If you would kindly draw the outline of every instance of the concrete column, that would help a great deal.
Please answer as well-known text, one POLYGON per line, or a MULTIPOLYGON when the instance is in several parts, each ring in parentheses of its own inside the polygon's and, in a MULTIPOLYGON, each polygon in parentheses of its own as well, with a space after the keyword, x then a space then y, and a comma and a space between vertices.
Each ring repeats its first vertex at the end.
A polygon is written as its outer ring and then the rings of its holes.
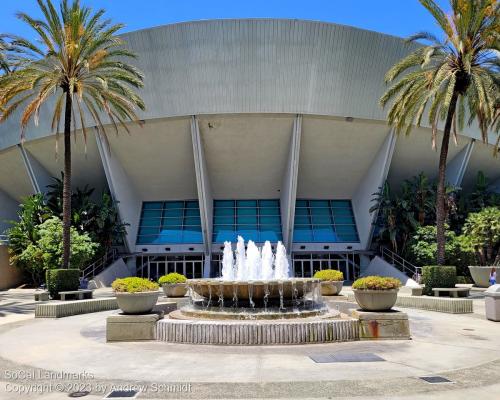
POLYGON ((195 170, 196 174, 198 198, 199 202, 201 222, 203 237, 205 258, 204 273, 204 277, 209 277, 210 273, 212 238, 213 214, 213 199, 210 182, 207 170, 203 144, 201 138, 198 121, 196 116, 191 116, 191 130, 195 170))
POLYGON ((372 163, 355 192, 352 199, 352 203, 360 241, 361 248, 366 249, 370 246, 373 230, 373 224, 377 216, 375 212, 370 213, 369 209, 375 204, 372 201, 374 193, 378 192, 383 185, 387 177, 395 147, 397 135, 391 131, 387 136, 377 153, 372 163))
POLYGON ((0 189, 0 235, 4 235, 5 230, 9 228, 11 224, 7 221, 16 220, 17 218, 17 212, 19 208, 19 202, 14 199, 9 195, 0 189))
POLYGON ((95 132, 96 141, 110 191, 112 197, 117 204, 119 216, 122 222, 130 224, 126 228, 127 234, 125 243, 129 252, 134 252, 139 223, 141 208, 141 199, 131 180, 120 163, 117 157, 113 155, 112 151, 105 139, 96 129, 95 132))
POLYGON ((472 152, 474 148, 475 141, 473 138, 456 156, 447 163, 446 179, 448 184, 457 187, 461 187, 464 175, 466 171, 472 152))
POLYGON ((38 194, 47 192, 47 186, 53 183, 52 176, 31 153, 20 144, 17 144, 19 151, 20 149, 21 156, 25 165, 29 178, 32 184, 34 193, 38 194))
POLYGON ((287 250, 289 255, 292 249, 294 222, 295 208, 297 188, 297 181, 299 165, 301 137, 302 133, 302 115, 296 115, 294 120, 292 134, 290 142, 288 160, 281 188, 281 196, 280 200, 283 240, 283 242, 287 250))

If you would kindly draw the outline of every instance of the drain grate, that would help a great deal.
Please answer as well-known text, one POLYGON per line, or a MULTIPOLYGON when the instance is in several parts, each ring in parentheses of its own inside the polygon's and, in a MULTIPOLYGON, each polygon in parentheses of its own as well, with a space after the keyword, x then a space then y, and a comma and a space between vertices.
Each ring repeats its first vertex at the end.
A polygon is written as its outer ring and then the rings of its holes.
POLYGON ((448 379, 441 376, 428 376, 418 378, 430 384, 449 383, 453 383, 452 381, 448 379))
POLYGON ((309 356, 314 362, 319 363, 336 363, 359 362, 378 362, 385 361, 383 358, 373 353, 338 353, 334 354, 325 354, 311 355, 309 356))
POLYGON ((138 391, 134 390, 112 390, 108 395, 103 398, 106 399, 118 399, 123 398, 132 399, 136 397, 138 393, 138 391))
POLYGON ((76 391, 78 392, 73 392, 68 395, 68 397, 74 398, 78 398, 87 396, 87 395, 91 393, 88 391, 76 391))

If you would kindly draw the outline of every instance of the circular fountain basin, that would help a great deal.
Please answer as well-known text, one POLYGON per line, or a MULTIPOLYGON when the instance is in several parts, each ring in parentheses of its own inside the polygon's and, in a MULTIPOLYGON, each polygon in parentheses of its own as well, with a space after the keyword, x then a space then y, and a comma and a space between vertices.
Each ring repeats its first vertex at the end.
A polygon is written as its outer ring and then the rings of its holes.
POLYGON ((213 307, 205 309, 187 306, 175 311, 169 313, 169 318, 186 320, 187 319, 220 320, 268 320, 291 319, 303 319, 321 316, 322 319, 340 318, 340 313, 335 310, 328 311, 327 308, 299 309, 284 310, 276 309, 269 309, 265 310, 244 308, 240 309, 236 309, 213 307))
POLYGON ((239 300, 247 300, 252 299, 255 301, 263 300, 267 295, 267 299, 279 299, 281 294, 283 299, 301 298, 318 289, 321 283, 320 279, 308 278, 292 278, 284 280, 228 281, 217 279, 194 279, 188 281, 188 286, 197 294, 207 299, 211 298, 213 299, 220 298, 222 293, 223 299, 232 299, 236 295, 239 300))

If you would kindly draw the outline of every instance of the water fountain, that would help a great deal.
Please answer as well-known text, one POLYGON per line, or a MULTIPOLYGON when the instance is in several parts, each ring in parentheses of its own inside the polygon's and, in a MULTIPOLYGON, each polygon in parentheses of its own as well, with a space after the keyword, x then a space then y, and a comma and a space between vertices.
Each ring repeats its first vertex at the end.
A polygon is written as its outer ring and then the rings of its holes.
POLYGON ((308 343, 348 340, 355 335, 356 330, 351 320, 342 319, 338 311, 328 309, 322 300, 319 280, 312 278, 289 278, 289 264, 285 246, 278 241, 274 255, 270 241, 265 242, 261 249, 252 240, 248 241, 246 248, 243 237, 238 237, 235 255, 231 242, 224 243, 221 277, 216 279, 194 279, 188 281, 189 293, 189 303, 170 313, 168 318, 158 323, 157 332, 159 339, 171 342, 213 344, 263 344, 308 343))

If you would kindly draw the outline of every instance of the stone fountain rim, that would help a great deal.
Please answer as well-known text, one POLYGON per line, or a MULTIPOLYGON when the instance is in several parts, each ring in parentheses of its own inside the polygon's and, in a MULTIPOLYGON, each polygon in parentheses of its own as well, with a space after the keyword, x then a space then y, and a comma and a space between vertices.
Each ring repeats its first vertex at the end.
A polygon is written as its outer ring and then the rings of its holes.
POLYGON ((237 284, 240 285, 244 284, 263 285, 287 283, 307 282, 316 283, 320 283, 322 280, 315 278, 291 278, 283 279, 261 280, 225 280, 217 278, 204 278, 200 279, 191 279, 187 281, 188 285, 203 284, 214 284, 233 285, 237 284))

